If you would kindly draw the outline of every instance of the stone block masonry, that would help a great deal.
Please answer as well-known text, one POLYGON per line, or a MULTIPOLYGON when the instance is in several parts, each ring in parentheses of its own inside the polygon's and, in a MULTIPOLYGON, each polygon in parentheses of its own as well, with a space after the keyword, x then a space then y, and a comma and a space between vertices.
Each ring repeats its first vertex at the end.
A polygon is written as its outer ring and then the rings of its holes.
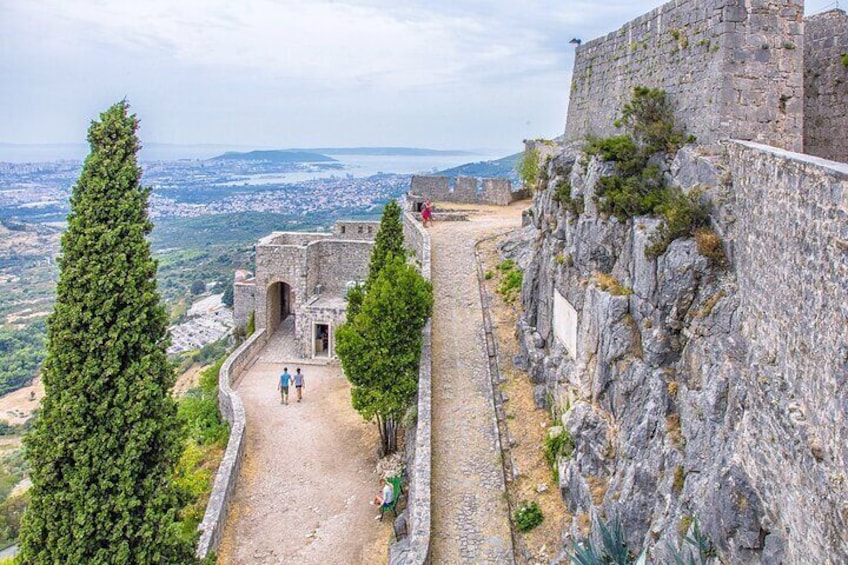
POLYGON ((199 526, 200 536, 196 550, 197 559, 205 559, 216 551, 220 543, 232 496, 235 490, 244 451, 245 413, 240 397, 232 390, 232 385, 245 370, 252 364, 267 342, 267 335, 265 329, 260 329, 229 356, 219 371, 219 409, 221 414, 230 425, 230 435, 224 456, 218 468, 209 501, 202 521, 199 526))
MULTIPOLYGON (((409 475, 409 489, 407 503, 408 536, 390 548, 389 557, 389 565, 423 565, 429 562, 430 554, 431 514, 432 392, 431 372, 432 368, 431 352, 432 344, 431 324, 429 320, 423 331, 422 349, 419 370, 416 429, 412 457, 413 464, 407 471, 409 475)), ((403 217, 403 232, 406 245, 419 262, 419 269, 424 279, 431 280, 430 245, 430 236, 410 212, 404 212, 403 217)))
POLYGON ((501 178, 492 178, 480 179, 472 177, 462 177, 428 176, 414 175, 411 180, 410 192, 421 197, 435 201, 474 204, 485 204, 506 206, 513 202, 527 197, 527 193, 523 191, 513 191, 510 179, 501 178))
POLYGON ((794 0, 674 0, 628 23, 618 30, 577 48, 565 134, 566 142, 581 139, 589 135, 606 136, 622 133, 613 125, 635 86, 660 87, 668 93, 676 115, 688 133, 695 135, 700 143, 711 143, 728 138, 751 140, 797 151, 802 149, 803 107, 803 2, 794 0))
POLYGON ((738 220, 734 239, 743 336, 749 345, 746 371, 740 375, 745 387, 745 414, 739 425, 737 452, 747 454, 739 460, 766 506, 765 511, 780 537, 785 539, 788 562, 848 563, 845 525, 848 494, 848 431, 845 426, 845 411, 848 404, 848 340, 848 165, 827 161, 751 143, 730 143, 728 147, 738 220))
POLYGON ((844 11, 836 9, 805 18, 804 56, 805 60, 804 87, 805 91, 804 152, 808 154, 848 163, 848 76, 848 60, 842 60, 848 52, 848 16, 844 11))

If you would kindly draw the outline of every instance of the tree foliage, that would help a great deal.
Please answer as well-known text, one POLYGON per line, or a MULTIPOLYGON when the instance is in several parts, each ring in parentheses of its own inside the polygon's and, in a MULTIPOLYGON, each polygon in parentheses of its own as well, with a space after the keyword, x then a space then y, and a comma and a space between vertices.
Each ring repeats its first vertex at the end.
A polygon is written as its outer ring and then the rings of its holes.
POLYGON ((365 292, 369 289, 387 261, 389 255, 400 257, 405 256, 403 229, 401 219, 402 210, 396 201, 392 200, 386 204, 382 215, 380 227, 376 236, 369 264, 369 273, 365 285, 365 292))
POLYGON ((0 383, 0 395, 16 390, 30 383, 37 374, 44 357, 44 340, 45 326, 43 320, 29 325, 22 329, 0 328, 0 383))
POLYGON ((67 230, 62 239, 62 254, 55 307, 48 320, 47 356, 42 370, 46 394, 39 419, 24 441, 32 466, 31 500, 21 526, 20 564, 85 563, 90 565, 147 564, 176 564, 192 562, 192 546, 179 538, 178 499, 169 479, 182 451, 175 403, 170 394, 175 378, 166 356, 168 318, 157 293, 156 265, 145 237, 152 228, 147 212, 149 191, 140 185, 141 170, 135 157, 140 147, 136 134, 138 121, 124 100, 112 106, 91 124, 88 135, 91 150, 72 194, 67 230))
POLYGON ((376 419, 381 433, 383 453, 387 454, 396 450, 398 424, 411 403, 417 390, 419 364, 422 340, 421 332, 430 314, 433 301, 431 284, 400 257, 390 255, 371 287, 364 295, 359 313, 336 331, 336 349, 346 376, 352 384, 352 405, 367 420, 376 419))

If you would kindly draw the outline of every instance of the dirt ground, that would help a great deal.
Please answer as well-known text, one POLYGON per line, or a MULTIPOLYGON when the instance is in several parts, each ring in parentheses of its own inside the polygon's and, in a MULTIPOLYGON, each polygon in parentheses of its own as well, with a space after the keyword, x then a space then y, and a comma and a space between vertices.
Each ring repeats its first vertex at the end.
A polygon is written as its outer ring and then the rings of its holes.
POLYGON ((306 385, 302 404, 291 398, 288 405, 281 405, 276 385, 283 364, 259 360, 243 378, 237 388, 247 412, 247 433, 244 459, 235 496, 219 553, 220 565, 303 564, 377 564, 386 563, 392 520, 376 521, 377 509, 368 503, 380 490, 376 471, 378 436, 375 426, 364 422, 350 405, 349 386, 337 366, 303 366, 306 385))
POLYGON ((31 417, 33 411, 38 408, 41 400, 44 396, 44 389, 40 378, 36 378, 31 385, 10 393, 4 396, 0 397, 0 419, 12 425, 17 425, 22 424, 31 417), (30 398, 32 393, 34 393, 34 398, 30 398))
MULTIPOLYGON (((507 305, 496 291, 499 281, 497 274, 485 284, 491 300, 491 311, 495 334, 498 341, 499 370, 506 381, 502 386, 502 391, 508 399, 505 404, 509 437, 518 443, 511 450, 513 462, 519 473, 518 478, 510 483, 508 489, 513 508, 517 507, 522 501, 536 501, 543 513, 544 522, 529 533, 521 534, 525 547, 533 557, 530 563, 547 563, 558 554, 561 548, 561 531, 570 521, 552 472, 545 459, 543 447, 548 428, 553 425, 549 411, 536 408, 528 375, 513 366, 512 359, 519 351, 515 335, 515 328, 520 306, 518 301, 507 305)), ((496 245, 502 238, 482 242, 479 247, 484 271, 489 270, 498 273, 496 266, 504 260, 497 252, 496 245)))

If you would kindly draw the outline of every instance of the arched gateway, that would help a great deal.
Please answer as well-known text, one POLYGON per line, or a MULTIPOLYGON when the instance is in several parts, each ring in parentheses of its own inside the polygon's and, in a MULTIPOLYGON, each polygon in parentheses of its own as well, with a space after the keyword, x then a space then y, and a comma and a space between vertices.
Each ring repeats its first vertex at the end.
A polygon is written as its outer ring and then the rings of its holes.
POLYGON ((247 272, 237 272, 234 289, 234 311, 236 323, 243 326, 253 312, 257 329, 264 328, 271 334, 278 330, 292 333, 291 337, 298 355, 303 358, 333 358, 335 351, 334 343, 335 328, 345 321, 346 312, 345 289, 351 281, 362 281, 366 278, 373 241, 379 226, 378 222, 337 222, 330 233, 275 232, 261 239, 256 246, 256 271, 253 277, 247 272))

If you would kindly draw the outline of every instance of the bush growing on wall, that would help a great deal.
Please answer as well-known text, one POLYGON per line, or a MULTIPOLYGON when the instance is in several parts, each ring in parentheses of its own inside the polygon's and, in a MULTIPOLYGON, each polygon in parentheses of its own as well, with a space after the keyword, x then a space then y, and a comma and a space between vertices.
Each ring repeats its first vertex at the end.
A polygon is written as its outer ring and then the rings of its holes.
POLYGON ((517 171, 524 187, 534 191, 539 180, 541 169, 539 152, 535 147, 525 151, 517 166, 517 171))

